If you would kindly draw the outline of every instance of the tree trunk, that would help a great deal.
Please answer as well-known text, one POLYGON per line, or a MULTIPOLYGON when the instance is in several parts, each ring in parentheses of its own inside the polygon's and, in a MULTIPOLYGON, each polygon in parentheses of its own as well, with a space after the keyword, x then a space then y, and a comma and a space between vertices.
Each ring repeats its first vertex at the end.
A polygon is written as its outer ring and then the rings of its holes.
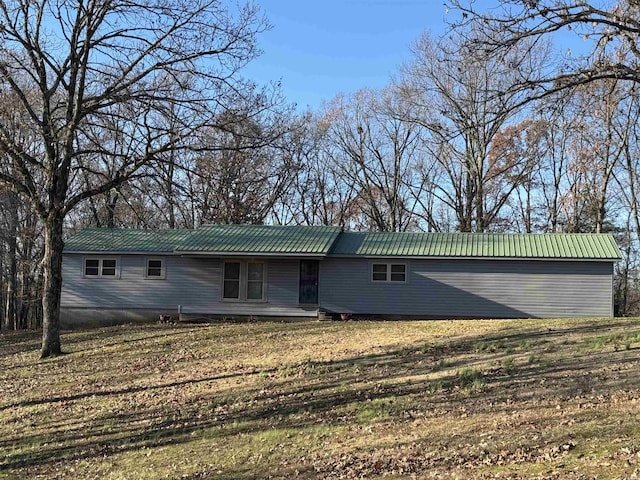
POLYGON ((6 293, 6 306, 4 318, 4 327, 8 330, 15 330, 17 327, 16 302, 17 288, 16 290, 17 280, 17 270, 16 245, 15 238, 9 240, 8 251, 9 251, 8 258, 9 263, 8 268, 8 275, 6 293))
POLYGON ((39 277, 41 270, 41 253, 35 244, 34 232, 38 229, 38 219, 31 211, 26 211, 23 224, 25 233, 21 239, 21 255, 23 260, 20 266, 20 270, 18 278, 19 282, 19 291, 17 307, 17 317, 18 329, 39 329, 42 323, 41 318, 42 290, 39 283, 35 280, 39 277), (29 324, 29 316, 32 312, 37 312, 38 318, 35 326, 29 324))
POLYGON ((44 237, 43 278, 43 298, 42 302, 43 312, 43 334, 41 358, 45 358, 62 354, 60 336, 60 305, 62 282, 62 251, 64 246, 63 235, 63 214, 51 214, 44 225, 44 237))
POLYGON ((533 233, 532 220, 532 208, 531 196, 532 184, 531 177, 529 177, 526 187, 526 208, 525 215, 526 229, 526 233, 533 233))
MULTIPOLYGON (((24 326, 20 328, 37 329, 43 325, 42 303, 43 305, 42 299, 33 302, 29 301, 25 301, 23 304, 23 309, 21 313, 20 321, 24 326)), ((26 282, 24 289, 27 292, 31 292, 31 297, 37 294, 41 295, 43 291, 42 286, 42 274, 41 270, 37 270, 33 275, 25 275, 26 282)))
POLYGON ((9 228, 7 242, 7 258, 8 262, 7 269, 6 307, 4 318, 5 328, 9 330, 15 330, 17 326, 16 306, 17 284, 17 246, 18 224, 18 208, 17 199, 11 195, 9 202, 9 228))
POLYGON ((617 273, 620 279, 614 295, 615 302, 614 307, 614 315, 619 317, 627 315, 627 310, 629 287, 629 263, 631 256, 632 241, 630 227, 631 222, 629 216, 627 219, 627 234, 624 260, 621 268, 618 264, 617 268, 621 269, 617 273))
MULTIPOLYGON (((5 320, 4 316, 5 312, 4 283, 1 273, 0 275, 0 330, 5 329, 5 320)), ((5 256, 4 247, 4 242, 0 242, 0 272, 4 272, 4 260, 5 256)))
POLYGON ((119 195, 118 191, 114 190, 107 193, 107 206, 106 204, 107 212, 107 219, 106 226, 111 229, 115 228, 115 223, 117 200, 118 202, 119 195))
POLYGON ((176 229, 175 207, 176 201, 174 197, 174 186, 175 182, 174 177, 175 153, 172 149, 170 153, 170 159, 165 180, 165 185, 168 214, 168 225, 169 229, 176 229))

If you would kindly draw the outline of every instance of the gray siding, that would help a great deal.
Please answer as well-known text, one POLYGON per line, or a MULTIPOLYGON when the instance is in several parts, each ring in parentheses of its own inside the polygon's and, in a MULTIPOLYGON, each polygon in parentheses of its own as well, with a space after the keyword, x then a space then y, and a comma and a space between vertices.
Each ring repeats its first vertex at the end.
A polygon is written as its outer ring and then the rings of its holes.
POLYGON ((179 304, 184 313, 230 315, 316 316, 317 311, 300 308, 298 304, 298 274, 299 264, 297 259, 274 259, 265 261, 267 280, 265 302, 230 302, 221 300, 221 280, 222 260, 218 258, 193 258, 150 255, 154 258, 164 258, 166 265, 166 279, 146 279, 144 273, 146 256, 137 255, 119 255, 120 278, 83 278, 83 255, 65 255, 63 262, 63 276, 62 309, 110 309, 122 311, 136 309, 177 312, 179 304))
MULTIPOLYGON (((449 260, 407 260, 407 283, 375 283, 371 281, 371 259, 325 258, 320 263, 319 298, 320 308, 331 312, 396 316, 405 315, 427 318, 478 317, 571 317, 612 315, 612 262, 449 260)), ((298 306, 298 289, 299 261, 295 259, 266 259, 266 302, 222 302, 221 297, 221 278, 222 260, 218 258, 188 258, 166 255, 166 280, 144 279, 145 255, 119 255, 120 278, 82 278, 82 255, 64 255, 62 305, 63 311, 89 316, 122 318, 128 313, 133 318, 145 310, 157 317, 156 312, 176 313, 180 304, 184 313, 230 316, 276 316, 289 317, 316 316, 317 310, 298 306)))
POLYGON ((484 317, 491 318, 612 316, 612 262, 533 261, 443 260, 424 260, 396 261, 407 264, 408 277, 406 283, 375 283, 371 281, 371 259, 329 258, 320 263, 320 306, 323 310, 342 313, 421 316, 428 317, 484 317))

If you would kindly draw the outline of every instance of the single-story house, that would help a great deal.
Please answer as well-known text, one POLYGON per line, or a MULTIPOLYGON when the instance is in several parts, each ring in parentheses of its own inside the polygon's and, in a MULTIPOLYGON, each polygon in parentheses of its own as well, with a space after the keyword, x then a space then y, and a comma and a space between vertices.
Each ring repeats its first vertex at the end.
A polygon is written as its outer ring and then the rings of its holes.
POLYGON ((214 225, 188 230, 84 229, 66 241, 63 259, 62 321, 65 326, 81 323, 106 324, 157 318, 161 315, 234 319, 271 317, 320 318, 341 314, 366 317, 409 318, 447 318, 608 317, 613 315, 613 265, 622 255, 610 234, 527 234, 343 232, 339 227, 320 226, 214 225))

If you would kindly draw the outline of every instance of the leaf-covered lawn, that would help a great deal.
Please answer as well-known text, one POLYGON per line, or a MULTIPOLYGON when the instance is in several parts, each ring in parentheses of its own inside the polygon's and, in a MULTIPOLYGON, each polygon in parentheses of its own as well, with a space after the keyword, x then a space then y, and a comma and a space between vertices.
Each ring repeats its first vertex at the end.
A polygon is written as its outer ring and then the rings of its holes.
POLYGON ((281 323, 126 326, 64 333, 63 340, 67 355, 50 360, 38 361, 38 332, 0 334, 0 478, 103 478, 107 479, 204 478, 239 479, 268 478, 638 478, 640 473, 640 321, 636 319, 575 320, 281 323))

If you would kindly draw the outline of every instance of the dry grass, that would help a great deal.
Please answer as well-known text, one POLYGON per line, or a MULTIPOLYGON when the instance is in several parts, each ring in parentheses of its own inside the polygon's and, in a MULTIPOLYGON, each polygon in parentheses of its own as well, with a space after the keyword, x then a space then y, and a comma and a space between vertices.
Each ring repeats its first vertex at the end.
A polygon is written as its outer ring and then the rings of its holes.
POLYGON ((640 322, 636 319, 597 320, 279 323, 118 327, 65 333, 63 339, 68 355, 46 361, 37 361, 39 336, 35 333, 0 334, 0 478, 104 478, 108 479, 203 478, 239 479, 260 478, 640 478, 640 322))

